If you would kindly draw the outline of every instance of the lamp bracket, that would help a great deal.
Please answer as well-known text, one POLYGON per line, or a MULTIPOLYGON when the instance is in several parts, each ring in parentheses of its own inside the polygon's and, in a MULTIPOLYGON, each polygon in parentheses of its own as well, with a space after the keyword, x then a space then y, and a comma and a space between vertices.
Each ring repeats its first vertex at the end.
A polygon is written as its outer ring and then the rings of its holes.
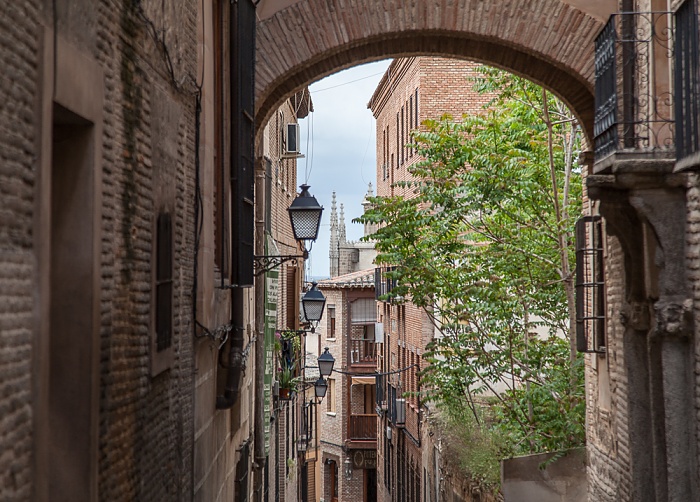
POLYGON ((308 253, 306 252, 302 255, 272 255, 254 256, 254 275, 257 276, 270 271, 278 267, 286 262, 292 262, 293 265, 297 265, 299 260, 304 260, 308 258, 308 253))

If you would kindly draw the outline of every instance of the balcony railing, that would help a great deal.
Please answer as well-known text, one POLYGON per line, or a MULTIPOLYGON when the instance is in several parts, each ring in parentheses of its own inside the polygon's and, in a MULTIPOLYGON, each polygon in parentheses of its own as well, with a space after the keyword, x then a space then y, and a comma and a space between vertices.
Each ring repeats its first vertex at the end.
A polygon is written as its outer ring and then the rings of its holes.
POLYGON ((393 289, 397 286, 397 279, 388 276, 387 274, 395 271, 397 267, 377 267, 375 270, 375 297, 378 301, 383 295, 389 295, 393 289))
POLYGON ((349 415, 348 439, 355 441, 377 441, 377 414, 358 414, 358 415, 349 415))
POLYGON ((362 339, 358 340, 350 340, 350 365, 359 364, 363 365, 366 364, 376 366, 377 356, 377 346, 374 340, 366 340, 362 339))
POLYGON ((668 151, 674 153, 675 148, 672 85, 670 76, 674 50, 674 18, 671 12, 625 12, 612 15, 606 26, 596 39, 595 60, 595 107, 594 136, 596 161, 618 150, 632 150, 638 152, 668 151))

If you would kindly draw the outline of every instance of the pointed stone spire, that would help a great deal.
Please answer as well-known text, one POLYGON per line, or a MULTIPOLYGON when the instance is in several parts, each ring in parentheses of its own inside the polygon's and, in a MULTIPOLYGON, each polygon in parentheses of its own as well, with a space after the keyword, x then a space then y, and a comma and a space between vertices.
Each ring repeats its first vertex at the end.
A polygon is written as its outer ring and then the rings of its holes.
POLYGON ((344 207, 342 203, 340 205, 340 212, 339 235, 339 241, 341 245, 346 243, 346 230, 344 214, 344 207))
POLYGON ((330 221, 330 237, 329 250, 330 272, 330 277, 335 277, 338 275, 339 257, 338 222, 338 217, 336 209, 336 193, 332 192, 332 199, 330 221))
MULTIPOLYGON (((362 200, 363 212, 365 213, 370 209, 371 203, 368 199, 374 196, 373 187, 371 181, 368 185, 368 189, 364 199, 362 200)), ((364 223, 364 237, 375 233, 377 229, 377 225, 372 223, 364 223)))

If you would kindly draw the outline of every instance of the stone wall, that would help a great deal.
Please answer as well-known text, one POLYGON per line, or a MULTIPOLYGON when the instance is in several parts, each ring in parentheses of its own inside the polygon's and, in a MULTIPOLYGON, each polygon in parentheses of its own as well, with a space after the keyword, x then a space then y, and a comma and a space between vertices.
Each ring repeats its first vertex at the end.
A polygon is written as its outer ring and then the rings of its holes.
MULTIPOLYGON (((246 438, 252 393, 244 388, 237 406, 242 420, 227 411, 216 411, 218 327, 229 322, 230 293, 215 288, 218 271, 214 263, 214 145, 213 78, 213 61, 201 61, 202 47, 211 49, 213 33, 212 6, 190 1, 165 6, 157 2, 84 2, 23 2, 1 7, 0 54, 7 77, 0 84, 6 99, 0 109, 0 285, 0 328, 3 342, 0 351, 0 388, 4 397, 2 452, 0 489, 7 500, 46 500, 60 487, 75 500, 215 500, 234 496, 233 466, 239 459, 237 449, 246 438), (172 336, 165 358, 153 348, 155 333, 155 249, 157 216, 165 211, 172 216, 172 336), (58 438, 78 433, 81 440, 66 446, 58 438), (196 233, 195 211, 199 211, 205 225, 196 233), (85 470, 70 478, 65 464, 85 470), (196 191, 203 195, 201 207, 195 209, 196 191), (201 327, 195 335, 194 304, 201 327), (202 109, 198 117, 198 84, 201 88, 202 109), (58 280, 58 274, 74 270, 73 276, 58 280), (199 302, 192 296, 196 280, 199 302)), ((252 306, 248 294, 246 312, 249 320, 252 306)), ((249 370, 242 386, 252 383, 249 370)))

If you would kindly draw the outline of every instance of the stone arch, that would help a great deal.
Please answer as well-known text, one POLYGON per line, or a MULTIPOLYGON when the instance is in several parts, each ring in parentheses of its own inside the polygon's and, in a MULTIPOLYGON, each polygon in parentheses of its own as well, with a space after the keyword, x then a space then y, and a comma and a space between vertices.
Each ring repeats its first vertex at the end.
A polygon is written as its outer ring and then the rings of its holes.
POLYGON ((260 21, 257 28, 256 79, 256 124, 258 132, 278 105, 302 87, 322 77, 357 64, 392 57, 434 54, 480 61, 521 75, 553 91, 568 105, 580 120, 588 138, 592 138, 593 116, 594 40, 603 25, 600 15, 595 16, 560 0, 300 0, 292 5, 260 21))

